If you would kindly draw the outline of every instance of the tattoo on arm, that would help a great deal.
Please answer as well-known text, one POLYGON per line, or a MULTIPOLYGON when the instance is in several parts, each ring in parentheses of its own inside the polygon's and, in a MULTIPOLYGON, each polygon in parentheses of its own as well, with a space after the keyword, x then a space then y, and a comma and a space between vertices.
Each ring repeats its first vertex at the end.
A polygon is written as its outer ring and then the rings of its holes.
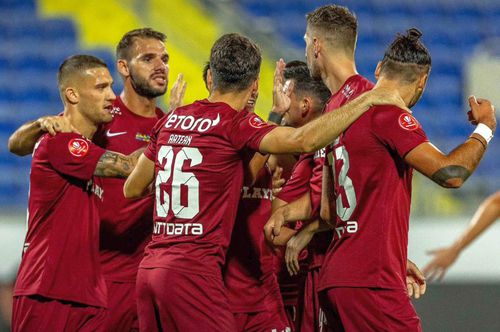
POLYGON ((98 162, 95 170, 94 175, 104 177, 121 177, 126 178, 132 171, 137 161, 137 157, 126 156, 119 153, 112 152, 107 150, 101 157, 98 162))
POLYGON ((444 167, 435 172, 431 177, 432 180, 438 184, 444 187, 454 187, 450 184, 450 180, 455 179, 460 179, 463 183, 472 173, 463 166, 453 165, 449 165, 451 166, 444 167))

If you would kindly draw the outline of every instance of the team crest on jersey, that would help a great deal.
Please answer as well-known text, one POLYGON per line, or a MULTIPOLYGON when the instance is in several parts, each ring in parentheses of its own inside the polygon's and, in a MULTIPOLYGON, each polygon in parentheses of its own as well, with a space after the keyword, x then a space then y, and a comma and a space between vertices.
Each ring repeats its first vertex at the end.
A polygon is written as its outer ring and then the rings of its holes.
POLYGON ((150 135, 145 134, 137 133, 135 138, 140 141, 149 142, 150 140, 150 135))
POLYGON ((89 148, 89 145, 87 141, 81 138, 73 138, 68 144, 68 148, 70 153, 76 157, 81 157, 85 156, 88 152, 89 148))
POLYGON ((347 84, 342 91, 342 93, 346 99, 350 99, 350 98, 354 93, 356 91, 347 84))
POLYGON ((401 114, 398 120, 399 124, 402 128, 406 130, 411 131, 418 129, 420 126, 418 122, 412 115, 408 114, 401 114))
POLYGON ((255 116, 250 117, 249 122, 250 125, 255 128, 261 128, 266 126, 268 124, 258 116, 254 115, 255 116))

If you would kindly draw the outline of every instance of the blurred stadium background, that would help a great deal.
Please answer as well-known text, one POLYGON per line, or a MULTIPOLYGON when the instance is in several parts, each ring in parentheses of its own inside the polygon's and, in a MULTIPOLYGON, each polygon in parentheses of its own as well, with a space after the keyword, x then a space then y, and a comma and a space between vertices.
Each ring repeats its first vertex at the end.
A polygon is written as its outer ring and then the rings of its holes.
MULTIPOLYGON (((47 114, 57 114, 62 109, 56 84, 56 71, 63 58, 76 53, 87 53, 99 56, 107 62, 115 78, 115 92, 121 92, 121 82, 114 69, 114 47, 125 32, 137 27, 150 26, 167 34, 167 48, 170 54, 170 83, 182 72, 188 83, 185 103, 207 96, 200 74, 214 40, 224 32, 239 31, 251 37, 262 46, 265 57, 261 78, 258 113, 265 117, 271 105, 272 76, 275 61, 283 56, 285 61, 304 58, 305 13, 330 1, 308 0, 81 0, 0 0, 0 154, 0 241, 3 245, 0 254, 0 295, 15 275, 23 238, 30 163, 31 159, 14 157, 7 150, 7 138, 20 124, 47 114)), ((334 2, 347 6, 357 14, 359 21, 359 37, 356 55, 359 73, 373 80, 374 67, 395 34, 415 25, 424 32, 423 39, 433 55, 433 67, 426 93, 413 111, 433 142, 446 153, 465 139, 473 129, 466 119, 466 98, 471 92, 500 104, 499 78, 500 69, 500 0, 399 0, 345 0, 334 2)), ((444 283, 431 285, 425 298, 415 303, 426 331, 500 331, 500 317, 497 310, 500 305, 500 227, 494 228, 474 244, 451 270, 444 283)), ((458 190, 444 190, 420 176, 415 176, 410 245, 410 256, 422 267, 428 260, 424 250, 448 244, 463 228, 482 199, 500 188, 500 145, 496 137, 481 165, 465 186, 458 190)), ((168 97, 161 104, 168 104, 168 97)))

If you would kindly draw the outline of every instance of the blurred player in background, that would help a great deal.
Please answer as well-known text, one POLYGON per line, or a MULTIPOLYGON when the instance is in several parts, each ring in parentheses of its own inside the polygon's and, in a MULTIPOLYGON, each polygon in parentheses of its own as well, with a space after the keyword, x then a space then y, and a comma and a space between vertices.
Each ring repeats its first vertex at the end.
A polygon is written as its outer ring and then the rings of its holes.
POLYGON ((448 269, 457 259, 464 249, 492 225, 500 216, 500 191, 497 191, 496 193, 490 196, 479 206, 466 230, 461 234, 453 244, 448 247, 432 250, 428 253, 434 257, 423 270, 429 281, 437 278, 439 281, 444 277, 448 269))
POLYGON ((135 152, 128 156, 102 149, 90 141, 99 125, 112 121, 112 112, 115 96, 111 88, 112 78, 104 62, 92 56, 76 55, 65 60, 58 71, 58 84, 64 107, 63 117, 78 133, 60 133, 53 136, 45 133, 36 144, 32 162, 28 211, 28 229, 23 250, 23 256, 15 286, 12 327, 14 331, 104 331, 107 318, 107 292, 99 260, 99 219, 96 200, 103 192, 93 180, 94 176, 126 177, 134 167, 139 153, 135 152))
MULTIPOLYGON (((156 105, 156 98, 165 94, 168 84, 168 66, 169 56, 164 45, 166 37, 163 33, 147 28, 128 31, 121 39, 116 48, 117 68, 124 83, 124 89, 120 96, 113 102, 113 120, 99 127, 93 139, 94 143, 101 147, 126 154, 147 145, 152 128, 164 114, 156 105)), ((108 291, 108 306, 109 310, 108 331, 127 331, 138 328, 137 311, 135 297, 135 281, 139 263, 143 256, 144 248, 152 235, 153 195, 132 201, 124 198, 122 190, 125 179, 109 178, 96 178, 97 185, 101 188, 98 203, 99 213, 101 221, 100 238, 100 257, 108 291)), ((71 129, 66 122, 64 117, 55 116, 41 118, 35 122, 26 124, 13 135, 10 142, 17 150, 12 152, 20 154, 24 151, 30 152, 30 144, 36 140, 32 136, 47 131, 62 131, 71 129)), ((181 102, 186 86, 180 75, 172 90, 170 107, 175 108, 181 102)))
POLYGON ((156 197, 153 239, 147 247, 145 257, 141 263, 138 276, 139 314, 141 329, 152 331, 163 329, 178 331, 197 331, 201 325, 206 331, 235 330, 235 320, 229 309, 221 272, 230 238, 243 181, 241 150, 249 149, 266 153, 291 153, 313 151, 327 144, 373 104, 402 104, 399 96, 385 89, 369 93, 335 113, 329 114, 298 129, 269 125, 257 116, 244 110, 249 100, 257 91, 261 57, 259 48, 247 38, 237 34, 226 34, 217 40, 212 48, 207 82, 212 81, 212 90, 209 98, 178 109, 156 125, 151 141, 135 170, 125 183, 124 192, 127 197, 136 197, 144 194, 156 176, 156 197))
MULTIPOLYGON (((461 145, 446 156, 430 143, 417 120, 405 111, 393 106, 376 106, 363 115, 334 142, 333 148, 327 155, 335 181, 336 220, 333 240, 324 262, 319 288, 321 301, 330 325, 335 329, 350 331, 421 331, 420 321, 406 292, 407 254, 412 172, 414 168, 443 187, 453 188, 460 187, 479 164, 496 124, 494 109, 488 101, 469 98, 473 119, 480 123, 474 133, 461 145)), ((430 54, 420 40, 421 32, 416 29, 409 29, 406 35, 399 35, 389 47, 376 69, 377 87, 397 89, 409 108, 414 106, 422 95, 430 71, 431 61, 430 54)))

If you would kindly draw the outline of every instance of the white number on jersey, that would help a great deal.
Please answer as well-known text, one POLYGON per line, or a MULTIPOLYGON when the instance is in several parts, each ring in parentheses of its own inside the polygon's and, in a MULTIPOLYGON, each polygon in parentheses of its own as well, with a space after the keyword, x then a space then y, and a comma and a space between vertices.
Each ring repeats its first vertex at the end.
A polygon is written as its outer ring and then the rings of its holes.
POLYGON ((342 221, 348 221, 353 213, 357 205, 356 195, 351 178, 347 174, 350 167, 348 151, 343 146, 339 146, 335 148, 335 160, 342 160, 343 164, 339 172, 338 178, 335 178, 335 163, 332 159, 330 153, 329 161, 332 166, 332 171, 333 175, 337 182, 339 186, 343 188, 345 193, 345 198, 347 202, 347 207, 344 206, 342 196, 339 192, 336 202, 336 210, 337 214, 342 221))
POLYGON ((165 145, 161 147, 158 153, 158 161, 164 170, 159 170, 155 181, 156 191, 156 212, 159 217, 166 217, 170 208, 177 218, 190 219, 196 216, 199 211, 199 182, 194 173, 190 172, 183 172, 182 167, 187 159, 190 161, 190 166, 195 166, 201 163, 203 158, 201 154, 197 148, 187 147, 183 147, 174 157, 174 152, 172 146, 165 145), (181 205, 181 185, 186 187, 188 191, 187 198, 188 206, 181 205), (165 183, 169 180, 172 175, 171 197, 167 191, 161 189, 161 184, 165 183))

